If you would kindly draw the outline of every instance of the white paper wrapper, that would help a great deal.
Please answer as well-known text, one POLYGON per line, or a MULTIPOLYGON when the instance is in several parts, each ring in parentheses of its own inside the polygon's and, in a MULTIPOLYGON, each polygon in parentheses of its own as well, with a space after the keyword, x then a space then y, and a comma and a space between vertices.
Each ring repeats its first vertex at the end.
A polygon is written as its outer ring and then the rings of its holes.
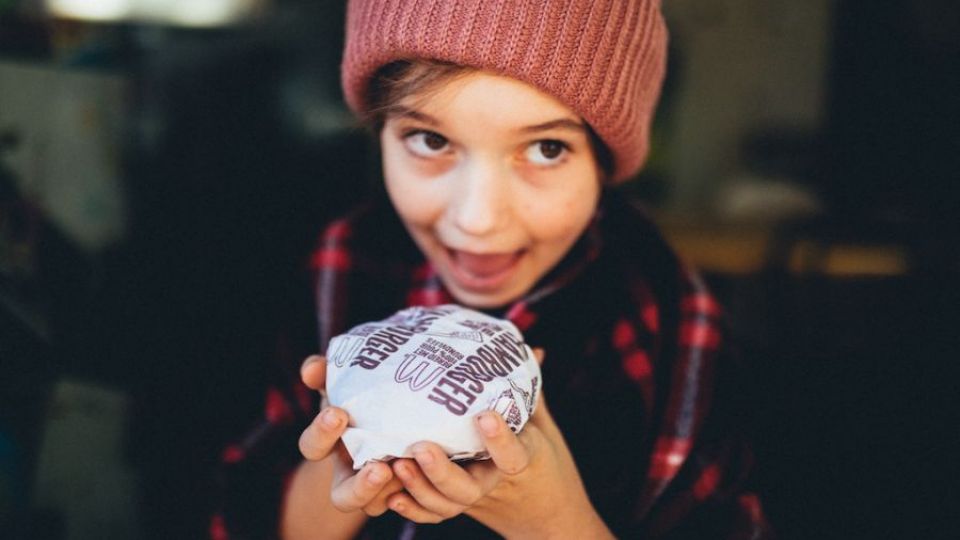
POLYGON ((350 416, 350 424, 342 437, 357 470, 369 461, 412 456, 408 448, 418 441, 431 441, 440 445, 453 460, 487 457, 473 419, 483 410, 496 410, 515 433, 521 430, 532 414, 541 385, 540 369, 531 350, 513 323, 455 305, 429 308, 417 307, 404 310, 383 321, 362 324, 331 340, 327 352, 327 396, 330 404, 346 409, 350 416))

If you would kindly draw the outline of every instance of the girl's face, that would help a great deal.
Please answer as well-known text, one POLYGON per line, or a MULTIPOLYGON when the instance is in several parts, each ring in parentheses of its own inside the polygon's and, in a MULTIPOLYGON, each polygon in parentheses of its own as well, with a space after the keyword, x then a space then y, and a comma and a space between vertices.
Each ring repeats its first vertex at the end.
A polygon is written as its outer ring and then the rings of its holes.
POLYGON ((483 308, 500 307, 521 297, 564 256, 592 219, 600 192, 600 171, 592 151, 586 125, 573 111, 542 91, 513 79, 472 71, 424 94, 408 96, 388 113, 381 136, 386 189, 402 221, 453 297, 465 305, 483 308))

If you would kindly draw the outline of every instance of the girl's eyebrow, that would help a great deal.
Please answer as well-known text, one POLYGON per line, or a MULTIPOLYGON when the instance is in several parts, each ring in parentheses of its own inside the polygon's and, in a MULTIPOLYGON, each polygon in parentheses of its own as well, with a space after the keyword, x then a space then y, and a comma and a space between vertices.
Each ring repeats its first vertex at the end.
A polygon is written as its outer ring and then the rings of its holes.
MULTIPOLYGON (((516 130, 522 133, 532 133, 557 129, 581 132, 586 132, 586 127, 582 122, 568 118, 560 118, 538 124, 523 127, 516 130)), ((387 115, 398 117, 408 118, 426 123, 435 126, 441 126, 442 122, 435 118, 427 114, 412 108, 401 105, 396 105, 388 110, 387 115)))
POLYGON ((392 107, 387 111, 387 115, 397 117, 408 118, 426 123, 435 126, 440 126, 442 123, 438 120, 427 114, 411 108, 401 105, 397 105, 392 107))
POLYGON ((585 132, 587 127, 581 122, 567 118, 562 118, 538 124, 524 127, 518 131, 525 133, 529 133, 552 130, 558 129, 569 130, 579 132, 585 132))

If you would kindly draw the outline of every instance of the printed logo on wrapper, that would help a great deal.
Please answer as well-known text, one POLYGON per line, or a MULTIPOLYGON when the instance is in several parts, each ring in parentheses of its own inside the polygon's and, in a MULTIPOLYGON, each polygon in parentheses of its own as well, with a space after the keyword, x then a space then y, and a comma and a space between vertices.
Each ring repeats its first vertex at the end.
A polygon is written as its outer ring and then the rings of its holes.
POLYGON ((501 414, 512 431, 519 432, 532 415, 541 385, 540 369, 531 350, 513 323, 455 305, 431 307, 416 307, 403 310, 382 321, 362 324, 331 340, 327 352, 328 365, 327 392, 330 404, 346 409, 352 419, 342 438, 358 469, 368 461, 412 456, 407 449, 418 441, 431 441, 440 445, 452 459, 470 459, 487 457, 473 420, 483 410, 493 410, 501 414))

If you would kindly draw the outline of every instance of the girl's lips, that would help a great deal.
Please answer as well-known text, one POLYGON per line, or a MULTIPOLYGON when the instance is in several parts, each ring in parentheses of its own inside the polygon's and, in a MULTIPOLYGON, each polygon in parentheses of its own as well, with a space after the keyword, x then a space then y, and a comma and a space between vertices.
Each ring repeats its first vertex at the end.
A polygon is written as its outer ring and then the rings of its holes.
POLYGON ((473 289, 492 289, 500 286, 508 279, 517 265, 524 251, 520 250, 511 253, 477 254, 458 250, 448 249, 447 253, 450 261, 450 266, 457 280, 461 282, 465 287, 473 289))

